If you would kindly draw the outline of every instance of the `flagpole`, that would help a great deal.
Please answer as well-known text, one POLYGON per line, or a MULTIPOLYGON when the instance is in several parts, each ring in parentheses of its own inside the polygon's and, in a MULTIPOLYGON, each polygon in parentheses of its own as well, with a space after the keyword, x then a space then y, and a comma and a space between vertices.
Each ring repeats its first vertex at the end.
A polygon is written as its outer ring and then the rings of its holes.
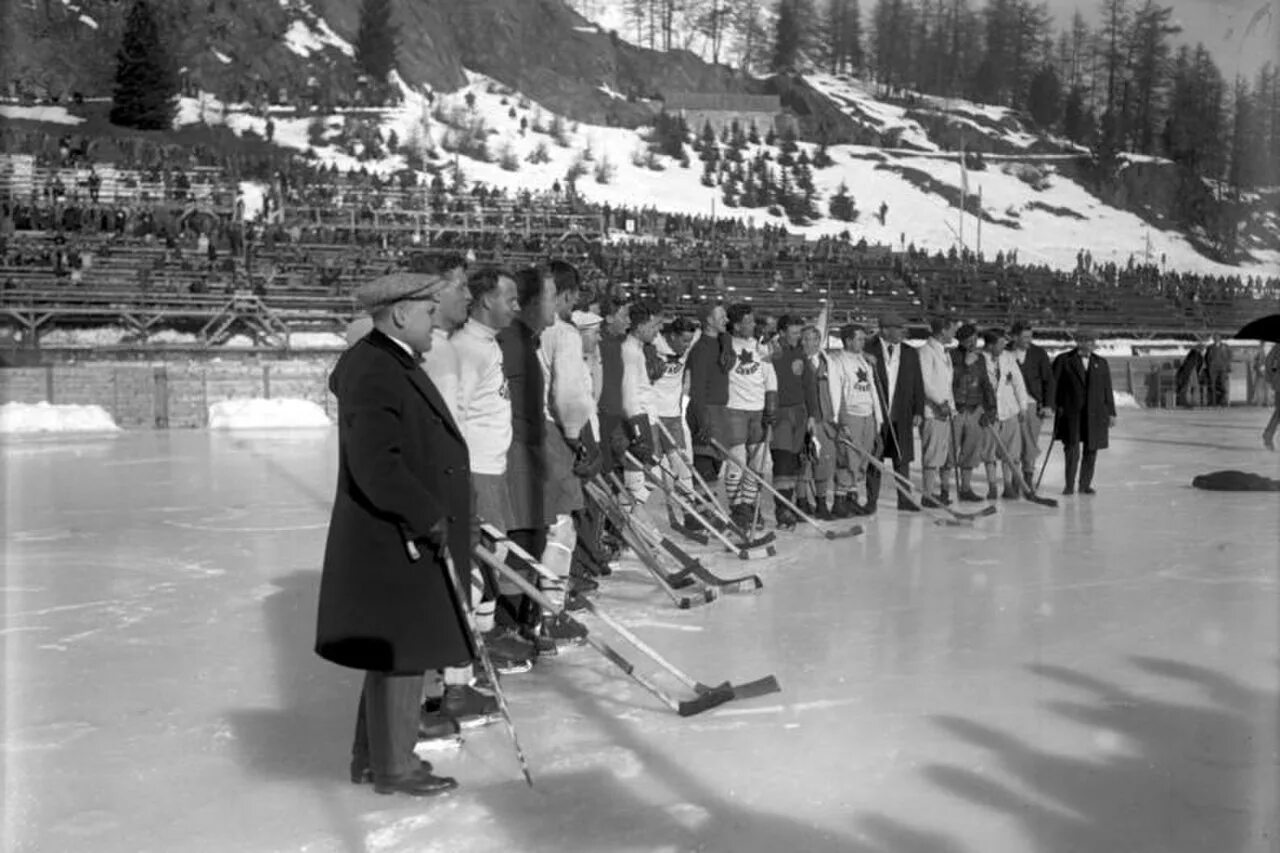
POLYGON ((963 143, 963 130, 961 130, 960 151, 961 193, 961 198, 959 214, 959 219, 958 238, 960 245, 960 251, 963 255, 964 245, 963 228, 967 189, 967 180, 965 158, 963 143))
POLYGON ((978 199, 979 197, 979 209, 976 220, 977 236, 977 243, 976 250, 977 254, 981 255, 981 234, 982 212, 982 187, 979 185, 978 199))

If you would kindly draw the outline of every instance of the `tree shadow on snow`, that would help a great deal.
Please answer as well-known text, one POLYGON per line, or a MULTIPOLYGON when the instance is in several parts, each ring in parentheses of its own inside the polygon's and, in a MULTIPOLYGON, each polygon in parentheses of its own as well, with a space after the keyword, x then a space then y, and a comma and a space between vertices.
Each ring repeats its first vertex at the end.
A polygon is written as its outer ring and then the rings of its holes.
POLYGON ((1049 711, 1094 733, 1095 747, 1089 755, 1050 753, 1029 742, 968 719, 940 715, 936 723, 963 740, 990 752, 1000 771, 1015 779, 1006 783, 955 765, 934 765, 924 771, 935 783, 959 797, 1017 819, 1042 853, 1075 853, 1079 851, 1149 851, 1163 853, 1230 853, 1275 850, 1280 794, 1277 790, 1277 736, 1280 731, 1280 712, 1276 694, 1256 691, 1212 670, 1171 660, 1137 656, 1132 662, 1140 671, 1200 687, 1206 702, 1183 704, 1130 691, 1124 687, 1061 666, 1035 665, 1029 668, 1042 677, 1083 692, 1081 701, 1049 701, 1049 711))

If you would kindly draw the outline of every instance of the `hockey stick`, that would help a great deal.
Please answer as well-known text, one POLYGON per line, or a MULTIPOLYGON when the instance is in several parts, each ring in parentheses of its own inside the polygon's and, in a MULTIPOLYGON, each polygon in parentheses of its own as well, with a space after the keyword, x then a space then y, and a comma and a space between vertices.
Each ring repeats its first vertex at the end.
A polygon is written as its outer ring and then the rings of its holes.
MULTIPOLYGON (((683 527, 675 528, 683 535, 688 536, 701 544, 708 544, 708 534, 719 540, 730 553, 735 553, 743 560, 762 555, 752 553, 753 549, 766 548, 766 556, 776 556, 776 551, 772 544, 774 537, 772 533, 745 544, 734 543, 724 532, 725 525, 717 525, 703 514, 694 503, 697 499, 696 494, 685 489, 671 491, 666 494, 668 502, 676 504, 685 514, 693 518, 706 533, 696 533, 696 539, 683 527)), ((668 470, 659 463, 656 467, 663 473, 670 476, 668 470)))
MULTIPOLYGON (((521 747, 499 679, 480 631, 476 628, 472 620, 467 617, 464 603, 470 599, 464 597, 451 554, 447 545, 439 550, 445 561, 445 573, 449 580, 449 584, 459 608, 463 608, 459 616, 471 635, 486 676, 491 686, 501 714, 514 748, 515 753, 523 775, 528 785, 533 786, 532 776, 525 756, 521 747)), ((406 549, 411 562, 417 562, 422 555, 412 540, 406 540, 406 549)))
POLYGON ((1039 488, 1048 465, 1049 459, 1055 443, 1052 434, 1049 443, 1045 453, 1045 457, 1043 461, 1039 472, 1037 476, 1033 492, 1038 492, 1039 488))
MULTIPOLYGON (((869 460, 884 473, 890 476, 903 497, 907 498, 912 505, 926 509, 937 510, 959 521, 972 521, 978 518, 985 517, 996 514, 997 508, 989 505, 980 510, 969 512, 960 511, 936 502, 925 503, 921 500, 916 498, 914 493, 915 487, 910 480, 903 476, 890 466, 872 456, 868 456, 869 460)), ((855 451, 865 454, 867 452, 855 446, 855 451)))
MULTIPOLYGON (((965 526, 964 522, 973 520, 954 515, 938 515, 948 509, 944 507, 935 508, 931 506, 925 507, 915 498, 910 489, 906 487, 894 476, 891 481, 901 497, 913 506, 926 511, 934 518, 936 524, 956 527, 965 526)), ((838 441, 864 457, 874 466, 883 473, 898 474, 873 455, 843 436, 838 436, 838 441)))
MULTIPOLYGON (((776 538, 774 532, 769 532, 757 538, 753 538, 748 531, 742 530, 733 520, 717 499, 714 491, 698 471, 691 458, 686 457, 681 453, 682 460, 688 468, 693 478, 703 490, 706 504, 716 515, 727 529, 741 540, 740 548, 751 549, 764 546, 776 538)), ((659 419, 658 428, 675 447, 675 439, 665 425, 659 419)), ((694 498, 699 498, 695 491, 694 498)))
MULTIPOLYGON (((676 700, 650 680, 639 673, 631 662, 606 643, 593 636, 588 628, 568 613, 557 609, 541 591, 499 560, 486 548, 478 545, 473 552, 476 557, 516 585, 527 595, 541 606, 553 612, 562 613, 565 618, 584 629, 586 643, 642 686, 680 716, 691 716, 708 710, 733 699, 733 694, 726 684, 713 687, 689 700, 676 700)), ((536 561, 528 560, 513 549, 514 553, 536 569, 540 566, 536 561)), ((590 600, 582 599, 590 607, 590 600)))
MULTIPOLYGON (((956 488, 956 498, 958 502, 962 491, 959 463, 958 433, 956 428, 955 415, 953 414, 948 420, 950 436, 949 455, 956 488)), ((941 489, 945 492, 945 482, 941 482, 941 489)))
MULTIPOLYGON (((655 547, 661 547, 682 566, 682 570, 671 576, 673 582, 693 575, 705 584, 720 587, 729 592, 755 591, 763 587, 763 581, 755 574, 732 578, 722 578, 714 574, 695 558, 663 534, 652 523, 638 514, 644 510, 640 507, 631 517, 632 523, 640 533, 646 536, 655 547)), ((718 536, 727 549, 738 554, 740 559, 749 559, 751 555, 743 549, 734 550, 734 546, 723 534, 708 525, 708 530, 718 536)), ((695 514, 701 524, 706 524, 677 494, 670 495, 683 510, 695 514)), ((658 479, 653 474, 646 474, 652 483, 658 479)), ((775 550, 769 545, 769 556, 776 554, 775 550)))
POLYGON ((1060 505, 1056 499, 1042 497, 1034 493, 1026 482, 1016 460, 1014 460, 1007 447, 1000 437, 993 424, 988 424, 987 429, 990 435, 995 441, 1006 464, 1011 470, 1016 481, 1028 501, 1050 508, 1056 508, 1060 505))
POLYGON ((783 496, 767 482, 765 478, 753 471, 747 466, 739 462, 730 455, 728 450, 716 438, 710 438, 710 445, 717 450, 726 461, 738 468, 747 476, 751 477, 762 487, 770 492, 775 499, 794 512, 802 520, 822 533, 827 540, 833 540, 860 535, 863 531, 862 525, 854 525, 849 529, 841 531, 834 531, 823 528, 818 522, 798 508, 795 504, 783 496))
POLYGON ((644 568, 654 577, 660 587, 673 601, 679 609, 689 609, 696 606, 713 602, 719 593, 714 588, 705 588, 697 595, 682 595, 676 591, 677 585, 689 586, 695 582, 691 579, 669 576, 662 569, 658 557, 631 524, 631 519, 602 485, 602 481, 589 480, 583 483, 585 492, 594 500, 618 528, 626 543, 632 547, 644 568))
MULTIPOLYGON (((693 679, 640 639, 636 634, 603 611, 596 603, 588 600, 585 604, 588 610, 642 653, 700 695, 713 695, 726 689, 730 692, 729 698, 751 698, 781 690, 776 678, 772 675, 741 684, 733 684, 727 681, 714 687, 704 684, 693 679)), ((518 545, 502 538, 514 555, 528 564, 540 574, 554 577, 550 570, 534 559, 518 545)))

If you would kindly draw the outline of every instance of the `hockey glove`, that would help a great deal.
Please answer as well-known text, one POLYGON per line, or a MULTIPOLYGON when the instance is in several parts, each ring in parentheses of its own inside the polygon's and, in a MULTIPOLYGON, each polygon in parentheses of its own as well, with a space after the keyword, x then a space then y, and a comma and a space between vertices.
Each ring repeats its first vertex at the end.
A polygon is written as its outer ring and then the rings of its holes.
POLYGON ((566 439, 566 442, 574 454, 573 473, 578 479, 589 480, 601 473, 602 467, 602 459, 598 447, 592 442, 586 442, 580 439, 566 439))
POLYGON ((985 429, 993 425, 995 420, 989 412, 983 411, 979 417, 979 424, 980 428, 985 429))
POLYGON ((629 452, 644 464, 653 465, 652 427, 647 416, 640 415, 629 419, 626 423, 626 429, 629 452))
POLYGON ((776 409, 767 407, 762 412, 761 424, 765 429, 775 426, 777 416, 776 409))

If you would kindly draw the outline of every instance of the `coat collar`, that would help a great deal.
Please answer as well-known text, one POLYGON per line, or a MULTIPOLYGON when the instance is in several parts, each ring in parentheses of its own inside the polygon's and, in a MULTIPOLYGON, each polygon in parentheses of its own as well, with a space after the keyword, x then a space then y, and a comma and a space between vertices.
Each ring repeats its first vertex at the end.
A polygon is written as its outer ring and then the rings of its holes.
POLYGON ((441 418, 451 431, 455 433, 460 440, 466 440, 440 393, 416 359, 399 344, 384 333, 375 328, 365 337, 369 344, 391 355, 405 370, 409 381, 441 418))

